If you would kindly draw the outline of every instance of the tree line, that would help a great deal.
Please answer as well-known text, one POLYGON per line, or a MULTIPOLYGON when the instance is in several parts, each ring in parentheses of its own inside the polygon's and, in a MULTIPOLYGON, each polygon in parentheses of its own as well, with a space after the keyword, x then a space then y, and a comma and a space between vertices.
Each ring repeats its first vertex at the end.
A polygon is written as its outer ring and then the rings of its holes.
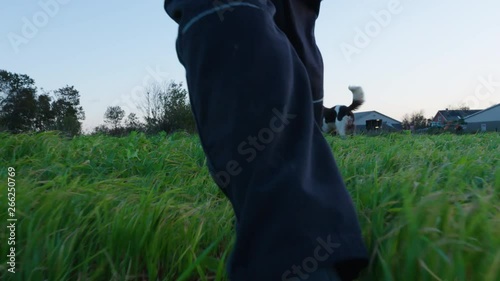
MULTIPOLYGON (((35 82, 32 78, 25 74, 12 73, 5 70, 0 70, 0 131, 15 133, 25 133, 49 131, 58 131, 69 136, 82 135, 82 122, 85 118, 85 113, 80 103, 80 92, 73 86, 68 85, 53 91, 40 90, 36 87, 35 82)), ((109 106, 104 114, 104 124, 100 125, 93 129, 92 134, 107 134, 117 136, 126 135, 133 131, 143 132, 149 134, 155 134, 161 132, 171 133, 177 131, 195 132, 195 124, 188 100, 188 91, 182 87, 182 83, 178 83, 177 82, 151 84, 145 92, 142 104, 138 105, 144 116, 142 122, 136 113, 131 112, 124 121, 125 111, 118 106, 109 106)))
POLYGON ((119 106, 109 106, 104 115, 104 122, 106 123, 95 128, 93 133, 97 134, 102 133, 112 135, 126 135, 133 131, 143 132, 149 134, 156 134, 160 132, 172 133, 178 131, 185 131, 193 134, 196 130, 195 123, 188 100, 188 94, 187 90, 183 88, 181 83, 172 82, 168 82, 151 84, 145 91, 143 101, 138 107, 142 112, 144 116, 141 122, 136 113, 130 113, 124 121, 125 111, 119 106))
MULTIPOLYGON (((412 114, 406 114, 403 116, 402 125, 403 129, 408 130, 412 128, 415 130, 423 129, 428 128, 430 127, 432 122, 433 122, 433 117, 426 118, 424 115, 423 110, 419 110, 421 111, 417 111, 410 113, 412 114)), ((451 110, 458 110, 467 111, 471 108, 465 105, 461 105, 455 106, 450 105, 446 108, 449 108, 451 110)))
POLYGON ((38 95, 38 90, 33 79, 24 74, 11 73, 4 70, 0 70, 0 131, 7 131, 12 133, 33 132, 56 130, 63 132, 69 135, 76 135, 81 133, 81 121, 85 119, 85 115, 82 107, 80 104, 80 92, 73 86, 65 86, 56 90, 48 92, 44 91, 38 95))

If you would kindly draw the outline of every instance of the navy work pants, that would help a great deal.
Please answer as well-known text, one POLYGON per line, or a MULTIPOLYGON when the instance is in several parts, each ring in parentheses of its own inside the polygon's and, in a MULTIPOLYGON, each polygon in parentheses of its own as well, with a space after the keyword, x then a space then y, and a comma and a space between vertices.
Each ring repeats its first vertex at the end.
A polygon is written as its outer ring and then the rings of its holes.
POLYGON ((353 203, 347 191, 331 151, 318 125, 322 107, 323 69, 320 53, 314 41, 314 25, 319 9, 319 0, 215 0, 165 0, 166 12, 180 25, 176 46, 179 60, 185 68, 190 100, 210 173, 231 203, 236 217, 236 243, 227 267, 230 281, 250 281, 306 280, 320 270, 334 267, 343 280, 352 280, 367 263, 367 255, 353 203))

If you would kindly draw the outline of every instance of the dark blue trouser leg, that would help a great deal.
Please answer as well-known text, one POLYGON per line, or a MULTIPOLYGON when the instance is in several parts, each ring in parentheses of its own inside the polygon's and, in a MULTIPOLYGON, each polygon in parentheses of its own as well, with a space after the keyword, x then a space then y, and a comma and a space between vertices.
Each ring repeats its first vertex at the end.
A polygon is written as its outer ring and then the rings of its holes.
POLYGON ((367 261, 367 256, 353 204, 345 187, 331 151, 314 119, 311 82, 306 67, 284 33, 277 27, 273 18, 276 7, 268 0, 231 1, 228 7, 224 3, 205 0, 166 0, 166 7, 168 14, 180 24, 177 45, 178 58, 185 68, 190 99, 200 138, 213 177, 232 204, 237 219, 236 244, 228 265, 228 274, 232 281, 260 280, 265 281, 306 279, 319 268, 337 265, 337 272, 346 280, 357 274, 367 261))
POLYGON ((322 126, 324 86, 324 68, 321 53, 316 43, 315 36, 315 24, 319 13, 321 0, 272 0, 276 8, 276 13, 274 17, 275 23, 285 34, 292 45, 307 71, 311 85, 312 97, 314 109, 315 120, 321 129, 322 126))
POLYGON ((299 279, 294 281, 342 281, 338 275, 333 268, 321 268, 311 273, 310 273, 308 277, 305 279, 301 279, 298 276, 299 279))

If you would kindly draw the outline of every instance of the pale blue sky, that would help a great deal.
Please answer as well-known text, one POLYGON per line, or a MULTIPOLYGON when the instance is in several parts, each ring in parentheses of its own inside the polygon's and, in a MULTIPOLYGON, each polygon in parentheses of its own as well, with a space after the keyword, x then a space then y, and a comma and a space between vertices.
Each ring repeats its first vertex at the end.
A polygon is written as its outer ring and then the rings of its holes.
MULTIPOLYGON (((432 116, 437 110, 464 103, 474 108, 485 108, 500 101, 500 0, 418 0, 324 0, 318 21, 316 36, 325 61, 325 105, 348 104, 352 98, 347 89, 348 84, 359 84, 365 88, 367 102, 359 111, 375 110, 400 120, 404 114, 423 109, 426 116, 432 116), (356 41, 359 30, 368 30, 368 42, 356 41), (376 20, 374 14, 390 14, 390 20, 376 20)), ((164 12, 162 0, 148 1, 116 0, 98 1, 57 0, 16 1, 0 0, 0 68, 12 72, 27 74, 35 79, 37 85, 47 90, 54 90, 67 85, 73 85, 81 92, 81 102, 86 113, 84 128, 89 129, 101 123, 107 106, 120 105, 128 112, 141 113, 135 106, 145 83, 159 79, 185 81, 185 72, 175 53, 176 25, 164 12), (41 3, 57 3, 47 10, 41 3)))

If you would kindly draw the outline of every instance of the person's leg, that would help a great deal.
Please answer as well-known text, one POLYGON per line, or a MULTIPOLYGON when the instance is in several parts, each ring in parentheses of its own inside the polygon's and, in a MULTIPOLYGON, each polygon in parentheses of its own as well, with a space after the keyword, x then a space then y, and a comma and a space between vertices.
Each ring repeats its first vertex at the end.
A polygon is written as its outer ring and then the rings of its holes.
POLYGON ((284 32, 306 68, 311 85, 313 103, 316 123, 322 128, 324 85, 324 67, 321 53, 316 43, 315 34, 315 28, 316 20, 319 14, 321 0, 272 0, 276 8, 275 21, 278 27, 284 32))
POLYGON ((311 85, 307 71, 288 39, 276 26, 273 18, 275 9, 271 2, 262 0, 232 1, 225 5, 208 0, 166 0, 165 7, 170 16, 180 24, 177 45, 178 58, 185 68, 191 105, 211 175, 231 202, 237 219, 236 242, 227 268, 230 279, 234 281, 257 280, 261 281, 296 280, 327 266, 342 263, 351 275, 356 276, 368 259, 353 204, 347 192, 329 147, 314 120, 311 85))
MULTIPOLYGON (((301 61, 305 67, 310 80, 315 120, 321 130, 326 130, 323 120, 324 74, 324 67, 321 53, 316 43, 315 33, 316 21, 319 15, 321 2, 323 0, 271 0, 277 9, 274 18, 276 24, 280 30, 284 32, 301 61)), ((353 268, 363 267, 364 261, 360 260, 355 260, 343 264, 342 268, 337 269, 346 281, 351 278, 350 269, 345 269, 354 265, 353 268)))

